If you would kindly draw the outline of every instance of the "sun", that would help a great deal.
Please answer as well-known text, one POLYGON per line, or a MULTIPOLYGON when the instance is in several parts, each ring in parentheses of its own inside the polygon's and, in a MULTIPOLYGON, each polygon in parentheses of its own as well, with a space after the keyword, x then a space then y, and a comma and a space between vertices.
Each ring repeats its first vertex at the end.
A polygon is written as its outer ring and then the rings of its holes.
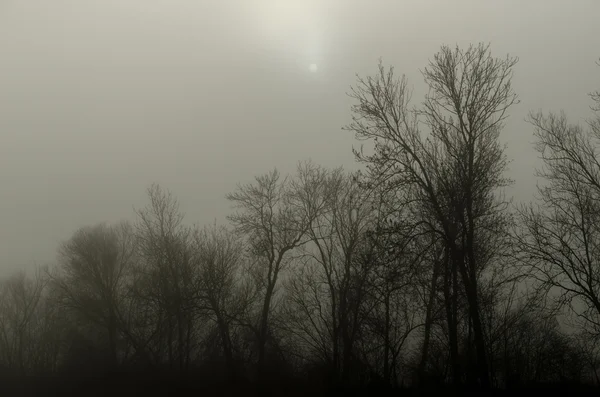
POLYGON ((315 63, 311 63, 309 66, 309 71, 314 73, 317 72, 318 68, 317 64, 315 63))

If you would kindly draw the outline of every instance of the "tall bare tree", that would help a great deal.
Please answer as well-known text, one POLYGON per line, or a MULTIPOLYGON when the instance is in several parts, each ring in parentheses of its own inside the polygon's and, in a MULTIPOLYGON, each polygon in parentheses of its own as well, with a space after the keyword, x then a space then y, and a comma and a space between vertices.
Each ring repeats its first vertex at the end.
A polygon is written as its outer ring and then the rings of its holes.
POLYGON ((310 178, 303 178, 312 174, 303 170, 312 167, 310 163, 299 164, 297 180, 282 178, 277 169, 256 178, 255 183, 238 185, 237 190, 226 196, 238 211, 228 217, 238 232, 244 235, 249 248, 250 258, 250 270, 259 298, 258 312, 256 321, 251 319, 245 323, 256 333, 259 371, 264 369, 266 347, 269 336, 269 318, 276 289, 281 272, 291 260, 292 251, 306 242, 306 233, 319 212, 320 206, 312 206, 313 201, 302 201, 303 195, 313 195, 322 186, 310 178))
POLYGON ((360 256, 367 247, 367 232, 374 224, 375 212, 369 192, 360 188, 353 175, 337 169, 331 171, 321 168, 313 168, 308 170, 320 188, 313 190, 313 194, 304 194, 302 199, 307 207, 321 208, 320 214, 313 221, 307 231, 309 242, 300 249, 302 266, 289 281, 287 301, 288 305, 288 330, 310 347, 311 352, 331 365, 335 376, 346 382, 349 378, 359 327, 365 319, 361 317, 361 309, 365 299, 369 268, 368 264, 360 263, 360 256))
POLYGON ((518 248, 523 254, 522 262, 526 272, 534 279, 541 292, 551 293, 556 309, 567 307, 581 322, 582 327, 600 337, 600 164, 598 150, 600 142, 600 110, 589 120, 587 129, 579 125, 570 124, 564 114, 552 114, 532 113, 528 120, 535 127, 536 147, 544 166, 536 172, 543 183, 537 187, 537 202, 521 207, 519 212, 521 223, 517 234, 518 248))
POLYGON ((140 263, 137 268, 138 278, 132 292, 145 303, 151 330, 144 339, 144 346, 149 346, 150 339, 155 340, 154 357, 160 360, 166 351, 168 366, 172 369, 185 370, 190 363, 193 346, 194 321, 197 315, 197 279, 192 247, 193 239, 192 229, 183 224, 184 214, 180 211, 177 199, 167 190, 154 183, 147 189, 149 202, 147 206, 136 211, 138 219, 135 225, 137 247, 140 263))
POLYGON ((238 374, 235 362, 235 349, 232 338, 232 325, 244 312, 249 301, 242 278, 244 254, 244 246, 237 236, 224 227, 219 227, 215 225, 198 230, 194 233, 197 266, 198 266, 197 282, 200 308, 208 312, 210 317, 215 323, 218 330, 225 359, 232 378, 236 378, 238 374))
POLYGON ((414 206, 403 196, 405 192, 387 188, 384 184, 378 193, 379 207, 379 217, 372 234, 377 247, 376 256, 378 282, 379 286, 374 289, 385 293, 381 299, 386 312, 392 304, 398 306, 400 313, 390 313, 386 321, 388 330, 396 328, 396 348, 390 348, 387 357, 391 360, 383 369, 384 377, 388 382, 397 380, 393 372, 398 369, 398 354, 405 340, 416 330, 422 330, 423 337, 419 362, 415 371, 419 382, 426 383, 426 369, 430 351, 430 344, 436 323, 440 317, 440 295, 443 290, 447 310, 452 314, 451 283, 447 276, 446 250, 440 237, 419 226, 430 214, 422 212, 422 208, 414 206), (389 299, 393 296, 397 301, 389 299), (388 293, 390 298, 384 298, 388 293))
POLYGON ((421 108, 409 109, 410 95, 404 78, 396 79, 392 68, 386 71, 382 64, 376 77, 361 78, 350 95, 358 102, 352 107, 353 121, 346 129, 354 131, 358 139, 374 141, 374 154, 368 155, 362 151, 354 151, 358 160, 366 164, 373 181, 411 190, 409 199, 432 215, 423 221, 423 227, 440 236, 448 247, 450 259, 455 265, 468 301, 469 316, 473 326, 477 357, 478 378, 483 387, 490 387, 484 335, 478 298, 477 274, 481 264, 477 259, 478 234, 489 224, 489 219, 501 213, 506 204, 496 192, 510 182, 503 177, 507 162, 498 139, 508 108, 517 101, 511 85, 512 69, 517 60, 509 57, 502 59, 492 57, 488 46, 480 45, 466 49, 442 47, 422 73, 430 90, 421 108), (425 138, 418 126, 422 121, 430 134, 425 138))

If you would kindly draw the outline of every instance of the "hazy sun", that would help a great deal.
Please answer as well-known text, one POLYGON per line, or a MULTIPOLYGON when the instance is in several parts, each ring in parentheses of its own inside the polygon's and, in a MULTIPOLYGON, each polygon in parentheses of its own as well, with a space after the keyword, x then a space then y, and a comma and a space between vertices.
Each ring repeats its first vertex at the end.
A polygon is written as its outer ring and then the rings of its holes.
POLYGON ((322 58, 321 49, 322 45, 321 28, 322 17, 318 0, 265 0, 253 4, 261 5, 254 10, 260 15, 260 31, 264 34, 264 38, 281 49, 285 49, 288 54, 298 58, 299 64, 308 64, 308 70, 312 73, 319 71, 316 61, 322 58))

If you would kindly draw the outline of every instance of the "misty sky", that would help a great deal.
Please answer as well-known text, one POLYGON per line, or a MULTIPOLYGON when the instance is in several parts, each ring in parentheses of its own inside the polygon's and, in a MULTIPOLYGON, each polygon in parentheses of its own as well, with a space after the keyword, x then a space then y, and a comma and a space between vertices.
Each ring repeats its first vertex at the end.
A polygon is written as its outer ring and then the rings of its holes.
POLYGON ((57 244, 81 226, 133 218, 132 207, 145 205, 145 189, 154 181, 171 190, 178 197, 189 223, 222 221, 230 208, 223 195, 275 166, 285 173, 293 170, 297 161, 311 158, 322 165, 356 168, 351 151, 355 137, 340 128, 349 122, 351 101, 346 95, 356 76, 374 73, 379 57, 408 77, 416 101, 426 92, 419 72, 442 44, 466 46, 470 43, 491 42, 493 55, 518 55, 513 85, 522 102, 513 108, 502 139, 509 144, 515 200, 529 200, 533 192, 535 155, 531 149, 532 128, 522 120, 529 110, 564 110, 577 123, 590 115, 588 92, 600 88, 600 68, 594 64, 600 56, 600 0, 522 0, 518 1, 294 0, 0 0, 0 276, 23 266, 55 262, 57 244))

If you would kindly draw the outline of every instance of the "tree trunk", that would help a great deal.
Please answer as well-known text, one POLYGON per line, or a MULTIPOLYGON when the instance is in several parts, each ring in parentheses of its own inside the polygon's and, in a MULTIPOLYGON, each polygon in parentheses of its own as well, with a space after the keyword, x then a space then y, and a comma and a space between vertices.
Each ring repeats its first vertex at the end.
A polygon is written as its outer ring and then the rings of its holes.
POLYGON ((229 333, 229 329, 228 325, 221 314, 217 312, 217 321, 222 342, 223 346, 226 363, 230 376, 231 380, 235 380, 237 377, 237 373, 234 362, 233 352, 231 340, 229 333))
POLYGON ((341 299, 340 306, 340 330, 342 347, 341 352, 341 380, 344 385, 348 385, 350 379, 350 375, 352 363, 352 354, 353 342, 350 327, 350 314, 351 306, 348 282, 345 282, 344 293, 340 295, 341 299))
POLYGON ((390 293, 386 291, 384 306, 385 304, 385 319, 384 334, 385 332, 384 341, 384 346, 385 350, 384 355, 384 378, 386 385, 389 385, 390 379, 391 379, 390 372, 389 354, 391 349, 390 342, 390 293))
POLYGON ((177 334, 178 341, 178 368, 181 373, 184 369, 184 329, 183 316, 181 308, 181 304, 178 304, 177 313, 177 319, 178 335, 177 334))
MULTIPOLYGON (((473 211, 474 197, 473 199, 472 185, 470 185, 466 196, 466 206, 467 224, 462 226, 468 226, 466 233, 466 251, 468 262, 468 269, 464 261, 460 263, 462 275, 469 307, 469 313, 472 321, 477 357, 477 366, 482 389, 490 389, 489 371, 484 333, 480 315, 480 311, 478 299, 477 278, 477 262, 475 256, 474 246, 475 242, 475 215, 473 211)), ((469 147, 468 181, 474 181, 474 142, 472 142, 469 147)))
POLYGON ((188 314, 186 314, 186 340, 185 357, 185 361, 184 363, 186 370, 190 367, 189 366, 191 359, 191 349, 192 331, 193 323, 192 316, 188 314))
POLYGON ((261 314, 258 339, 258 362, 259 378, 263 380, 265 369, 265 352, 267 339, 268 325, 268 320, 270 308, 270 305, 275 285, 273 280, 267 287, 262 309, 261 314))
POLYGON ((112 307, 111 307, 109 315, 108 334, 109 339, 110 365, 111 369, 115 369, 118 363, 117 352, 117 331, 116 316, 112 307))
MULTIPOLYGON (((472 321, 474 341, 477 355, 477 365, 479 378, 481 387, 488 390, 490 386, 486 349, 485 351, 485 340, 480 315, 476 283, 476 279, 470 279, 468 272, 464 263, 460 263, 460 268, 468 303, 469 311, 469 315, 472 321)), ((468 249, 468 251, 472 251, 472 249, 468 249)))
POLYGON ((331 298, 331 307, 332 329, 332 376, 332 380, 337 381, 339 380, 340 368, 340 325, 338 309, 338 301, 337 303, 338 296, 335 292, 335 288, 330 278, 328 276, 328 281, 330 290, 331 298))
POLYGON ((425 371, 429 349, 430 337, 433 320, 432 315, 435 300, 437 281, 440 263, 434 263, 430 288, 426 311, 426 314, 424 328, 424 337, 421 355, 421 358, 418 369, 418 382, 423 385, 425 378, 425 371))
POLYGON ((19 373, 22 377, 25 373, 25 370, 23 349, 24 331, 21 329, 19 329, 18 340, 18 363, 19 373))
POLYGON ((350 380, 350 376, 352 360, 352 344, 348 333, 347 326, 343 333, 343 340, 342 373, 342 380, 344 384, 348 384, 350 380))
POLYGON ((169 369, 172 370, 173 368, 173 323, 172 316, 169 312, 168 321, 168 349, 169 365, 169 369))
POLYGON ((446 314, 448 326, 448 333, 449 339, 451 364, 453 380, 453 385, 458 386, 461 382, 461 378, 460 369, 458 361, 458 335, 456 311, 456 269, 457 255, 452 255, 452 259, 446 249, 444 269, 444 295, 446 314))
POLYGON ((473 327, 475 343, 477 355, 477 366, 479 370, 479 375, 482 388, 489 389, 490 386, 487 356, 485 349, 485 339, 483 333, 477 299, 476 296, 472 298, 473 302, 471 311, 471 315, 473 322, 473 327))

